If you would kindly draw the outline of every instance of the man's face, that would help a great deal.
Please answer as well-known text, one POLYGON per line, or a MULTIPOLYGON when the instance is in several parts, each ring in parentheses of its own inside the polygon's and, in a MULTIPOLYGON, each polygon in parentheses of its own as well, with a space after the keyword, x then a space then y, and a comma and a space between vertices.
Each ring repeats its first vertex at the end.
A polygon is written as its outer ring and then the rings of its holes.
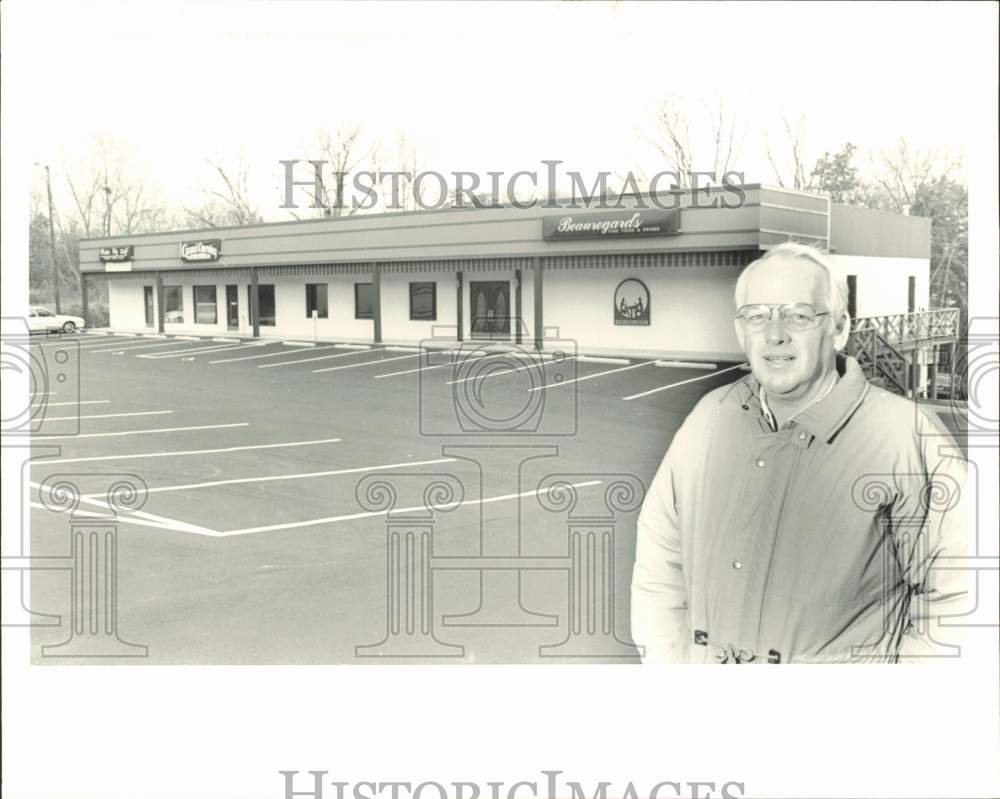
MULTIPOLYGON (((835 367, 836 348, 846 343, 847 327, 838 336, 832 315, 823 316, 817 328, 804 332, 789 331, 782 322, 776 310, 771 320, 763 329, 755 332, 747 331, 740 320, 736 320, 737 336, 756 378, 764 387, 768 396, 793 401, 807 397, 835 367)), ((806 259, 793 259, 778 256, 763 263, 748 277, 742 305, 765 304, 810 304, 819 312, 829 312, 825 270, 806 259)))

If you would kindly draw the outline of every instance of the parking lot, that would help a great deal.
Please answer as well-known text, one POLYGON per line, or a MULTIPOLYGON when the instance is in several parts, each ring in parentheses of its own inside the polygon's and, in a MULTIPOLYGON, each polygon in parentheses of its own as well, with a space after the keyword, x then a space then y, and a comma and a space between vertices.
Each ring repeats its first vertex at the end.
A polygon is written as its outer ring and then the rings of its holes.
MULTIPOLYGON (((509 345, 413 350, 322 343, 310 347, 274 342, 237 342, 91 334, 32 342, 54 369, 53 353, 65 350, 78 362, 80 392, 54 381, 36 403, 44 406, 43 428, 33 442, 31 531, 33 556, 65 556, 70 547, 69 514, 51 510, 54 485, 69 480, 83 495, 75 515, 107 514, 107 489, 126 479, 147 491, 142 508, 118 512, 117 627, 120 638, 148 646, 148 663, 365 663, 386 655, 358 649, 387 635, 387 509, 378 503, 381 482, 397 493, 393 517, 412 516, 426 505, 422 491, 438 476, 447 476, 454 496, 433 514, 434 557, 467 558, 433 570, 433 637, 456 648, 446 650, 456 662, 534 662, 545 658, 543 647, 566 639, 570 573, 568 508, 544 506, 552 482, 576 486, 575 516, 613 516, 614 630, 628 644, 628 589, 636 511, 607 508, 603 493, 619 474, 648 483, 677 424, 703 392, 742 374, 730 365, 666 368, 649 361, 612 363, 580 361, 569 350, 540 361, 509 345), (477 570, 471 557, 533 557, 532 568, 477 570)), ((71 573, 55 570, 34 573, 30 606, 34 612, 61 615, 63 625, 35 629, 39 646, 66 639, 71 573)))
MULTIPOLYGON (((117 636, 147 648, 143 663, 347 663, 440 661, 502 663, 636 660, 628 630, 628 595, 638 503, 678 425, 704 392, 743 376, 740 364, 668 364, 647 360, 598 361, 579 357, 568 343, 541 360, 515 345, 436 344, 422 350, 328 343, 304 346, 272 341, 224 341, 90 334, 37 340, 30 345, 53 367, 59 350, 76 359, 80 383, 51 381, 36 398, 44 435, 33 437, 31 537, 32 557, 65 557, 71 548, 70 515, 59 504, 60 482, 79 487, 76 523, 108 516, 108 489, 125 480, 142 489, 144 505, 117 507, 117 636)), ((72 572, 56 569, 33 574, 30 610, 61 617, 33 632, 38 647, 68 639, 72 572)))

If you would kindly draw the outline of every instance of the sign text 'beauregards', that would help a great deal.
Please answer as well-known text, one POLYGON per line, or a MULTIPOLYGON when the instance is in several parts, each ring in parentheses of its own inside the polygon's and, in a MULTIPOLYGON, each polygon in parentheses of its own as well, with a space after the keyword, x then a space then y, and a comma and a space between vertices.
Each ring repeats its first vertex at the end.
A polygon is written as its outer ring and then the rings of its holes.
POLYGON ((215 261, 219 259, 222 249, 222 242, 218 239, 206 240, 187 242, 180 243, 180 257, 182 261, 190 262, 205 261, 215 261))
POLYGON ((680 232, 680 209, 670 209, 669 210, 631 211, 601 214, 567 215, 550 216, 543 218, 543 238, 548 240, 565 239, 676 235, 680 232))

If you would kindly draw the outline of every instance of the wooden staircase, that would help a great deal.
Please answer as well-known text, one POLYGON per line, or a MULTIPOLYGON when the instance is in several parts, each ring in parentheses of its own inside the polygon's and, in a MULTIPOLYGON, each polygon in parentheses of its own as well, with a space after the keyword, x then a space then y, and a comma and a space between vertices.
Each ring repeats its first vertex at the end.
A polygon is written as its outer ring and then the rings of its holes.
POLYGON ((939 346, 949 347, 952 374, 950 384, 954 386, 955 347, 958 341, 959 329, 959 309, 946 308, 912 313, 852 319, 851 334, 848 344, 848 353, 855 357, 869 381, 895 393, 911 397, 935 397, 939 346), (929 359, 920 357, 925 352, 933 353, 929 359), (924 369, 929 379, 923 379, 924 369))

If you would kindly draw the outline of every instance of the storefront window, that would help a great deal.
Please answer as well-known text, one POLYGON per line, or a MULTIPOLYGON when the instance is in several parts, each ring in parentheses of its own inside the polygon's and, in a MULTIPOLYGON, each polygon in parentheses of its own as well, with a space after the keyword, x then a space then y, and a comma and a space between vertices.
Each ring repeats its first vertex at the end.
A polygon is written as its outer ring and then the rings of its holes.
POLYGON ((168 286, 164 285, 164 319, 166 323, 184 323, 182 288, 181 286, 168 286))
POLYGON ((194 321, 198 324, 217 324, 217 309, 216 286, 211 286, 194 286, 193 290, 195 309, 195 314, 194 321))
POLYGON ((374 313, 374 289, 372 283, 355 283, 355 318, 360 319, 373 319, 374 313))
POLYGON ((311 319, 315 310, 317 318, 328 319, 327 284, 306 284, 306 317, 311 319))
POLYGON ((410 306, 410 320, 436 320, 436 282, 411 282, 409 286, 410 306))

